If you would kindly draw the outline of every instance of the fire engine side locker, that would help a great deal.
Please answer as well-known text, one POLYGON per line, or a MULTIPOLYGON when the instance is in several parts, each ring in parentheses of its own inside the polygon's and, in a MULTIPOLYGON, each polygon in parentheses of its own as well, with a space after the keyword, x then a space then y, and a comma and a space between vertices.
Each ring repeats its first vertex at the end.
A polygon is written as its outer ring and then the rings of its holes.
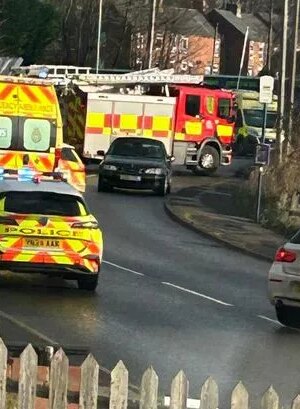
POLYGON ((96 93, 88 93, 87 104, 87 115, 84 146, 84 156, 88 158, 101 159, 97 151, 102 151, 106 152, 113 141, 119 137, 133 136, 151 138, 161 141, 165 145, 166 151, 170 156, 173 152, 173 144, 175 120, 176 98, 170 97, 161 97, 141 95, 127 95, 96 93))

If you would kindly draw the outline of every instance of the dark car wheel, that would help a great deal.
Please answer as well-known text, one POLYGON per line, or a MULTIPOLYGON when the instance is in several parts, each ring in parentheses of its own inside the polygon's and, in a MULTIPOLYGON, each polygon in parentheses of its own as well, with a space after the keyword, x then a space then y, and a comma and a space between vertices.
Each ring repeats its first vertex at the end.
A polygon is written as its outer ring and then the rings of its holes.
POLYGON ((79 290, 95 291, 98 285, 99 278, 99 274, 98 274, 94 276, 90 276, 82 277, 77 280, 79 290))
POLYGON ((103 180, 99 175, 98 180, 98 192, 111 192, 113 190, 112 186, 111 186, 108 184, 103 182, 103 180))
POLYGON ((167 177, 165 177, 163 181, 162 181, 160 185, 155 191, 159 196, 166 196, 171 191, 171 187, 169 181, 167 177))

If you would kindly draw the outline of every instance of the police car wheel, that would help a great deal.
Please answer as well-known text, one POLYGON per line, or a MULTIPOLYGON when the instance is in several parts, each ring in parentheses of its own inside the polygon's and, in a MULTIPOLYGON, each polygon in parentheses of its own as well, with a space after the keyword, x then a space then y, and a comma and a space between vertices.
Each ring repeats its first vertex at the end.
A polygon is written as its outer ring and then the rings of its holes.
POLYGON ((90 276, 82 277, 77 280, 78 286, 79 290, 95 291, 97 287, 98 283, 99 276, 98 274, 95 276, 90 276))

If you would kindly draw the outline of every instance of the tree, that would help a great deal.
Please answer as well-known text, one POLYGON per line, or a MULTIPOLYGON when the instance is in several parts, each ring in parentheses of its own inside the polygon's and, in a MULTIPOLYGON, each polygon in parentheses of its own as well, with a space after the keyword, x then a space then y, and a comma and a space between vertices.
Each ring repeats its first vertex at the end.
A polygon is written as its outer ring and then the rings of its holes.
POLYGON ((10 56, 18 56, 23 57, 25 64, 29 64, 41 57, 47 45, 53 41, 57 33, 57 14, 53 6, 47 2, 38 0, 2 0, 2 5, 0 13, 1 28, 0 43, 0 48, 3 54, 10 56))

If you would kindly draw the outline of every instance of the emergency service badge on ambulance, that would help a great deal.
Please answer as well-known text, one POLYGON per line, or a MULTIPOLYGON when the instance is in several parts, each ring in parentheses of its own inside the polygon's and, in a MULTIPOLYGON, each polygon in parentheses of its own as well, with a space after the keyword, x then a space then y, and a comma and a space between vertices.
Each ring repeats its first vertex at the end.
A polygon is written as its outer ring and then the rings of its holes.
POLYGON ((31 136, 32 141, 35 143, 39 143, 41 141, 42 137, 40 130, 37 128, 35 128, 32 133, 31 136))

